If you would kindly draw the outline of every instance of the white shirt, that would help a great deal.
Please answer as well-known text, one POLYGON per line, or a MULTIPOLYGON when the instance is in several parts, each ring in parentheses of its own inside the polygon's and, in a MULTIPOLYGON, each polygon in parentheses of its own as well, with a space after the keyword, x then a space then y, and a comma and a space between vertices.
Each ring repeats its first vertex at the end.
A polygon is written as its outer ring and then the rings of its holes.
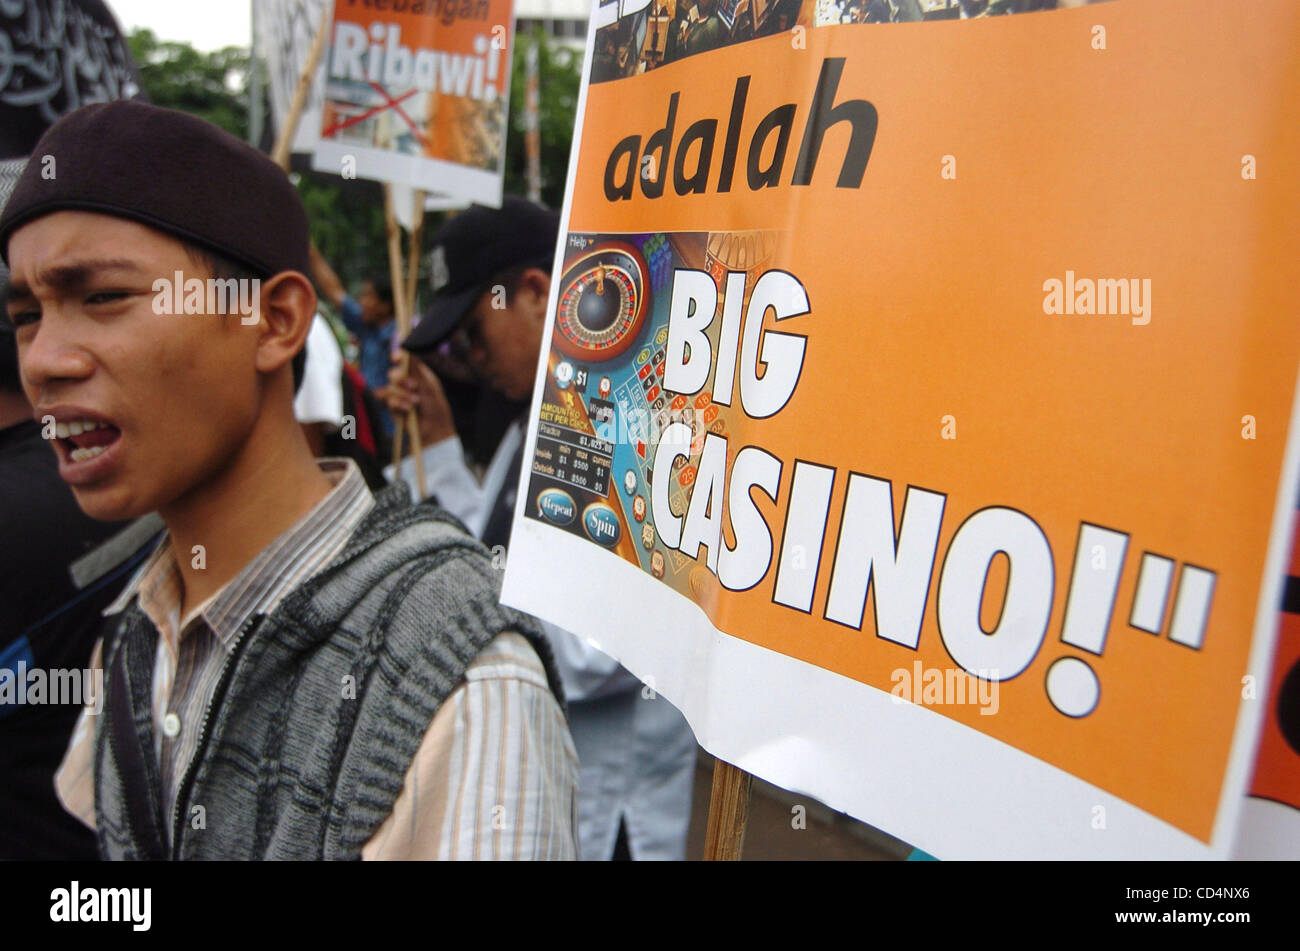
POLYGON ((338 342, 324 316, 316 313, 306 343, 306 360, 302 382, 294 401, 295 416, 300 424, 325 423, 337 429, 343 426, 343 397, 342 382, 343 358, 338 342))

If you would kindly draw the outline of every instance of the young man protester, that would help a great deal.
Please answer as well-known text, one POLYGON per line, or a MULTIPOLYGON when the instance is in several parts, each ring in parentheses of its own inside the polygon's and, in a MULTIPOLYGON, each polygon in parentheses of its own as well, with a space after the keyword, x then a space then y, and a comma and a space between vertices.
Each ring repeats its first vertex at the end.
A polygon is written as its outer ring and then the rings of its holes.
MULTIPOLYGON (((677 860, 685 858, 697 746, 691 729, 680 713, 663 698, 643 692, 643 684, 614 660, 568 632, 546 624, 569 701, 570 725, 581 763, 579 834, 583 859, 623 858, 677 860)), ((557 215, 522 199, 507 196, 500 210, 475 205, 454 217, 431 238, 435 294, 430 307, 403 346, 419 355, 444 345, 460 356, 480 377, 510 401, 526 400, 532 392, 547 319, 551 269, 558 232, 557 215)), ((424 453, 425 491, 457 516, 490 547, 504 546, 508 542, 521 468, 527 421, 527 412, 509 425, 480 483, 468 467, 441 383, 424 361, 416 359, 409 377, 393 372, 387 398, 396 415, 418 406, 424 453)), ((401 476, 414 486, 414 466, 409 458, 402 463, 401 476)))
POLYGON ((15 330, 23 386, 37 420, 52 428, 60 473, 86 514, 114 521, 157 510, 169 531, 114 606, 100 648, 107 698, 99 716, 82 715, 56 781, 64 807, 94 827, 106 858, 548 858, 575 854, 576 763, 550 653, 533 620, 498 605, 498 578, 484 549, 435 506, 413 505, 401 485, 372 496, 352 462, 314 460, 291 407, 316 300, 309 279, 307 222, 295 190, 271 160, 201 119, 137 102, 89 105, 55 124, 44 136, 0 219, 0 249, 13 272, 6 310, 15 330))

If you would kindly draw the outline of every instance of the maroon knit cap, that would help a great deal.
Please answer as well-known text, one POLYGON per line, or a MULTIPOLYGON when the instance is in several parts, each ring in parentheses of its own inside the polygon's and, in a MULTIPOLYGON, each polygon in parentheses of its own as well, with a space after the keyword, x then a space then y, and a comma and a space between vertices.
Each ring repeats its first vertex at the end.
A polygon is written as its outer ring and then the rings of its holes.
POLYGON ((210 122, 185 113, 130 99, 88 105, 61 118, 42 135, 0 218, 0 255, 8 263, 9 238, 18 227, 57 210, 81 210, 134 220, 244 264, 262 279, 289 269, 310 275, 308 226, 304 205, 284 171, 266 156, 210 122))

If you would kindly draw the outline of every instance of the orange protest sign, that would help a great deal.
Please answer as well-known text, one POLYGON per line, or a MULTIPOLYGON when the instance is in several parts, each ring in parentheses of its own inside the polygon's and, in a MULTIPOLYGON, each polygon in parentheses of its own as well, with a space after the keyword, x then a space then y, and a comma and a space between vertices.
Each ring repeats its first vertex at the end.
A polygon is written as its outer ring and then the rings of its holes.
POLYGON ((326 85, 319 142, 314 153, 313 167, 348 177, 375 178, 496 206, 500 205, 512 43, 513 7, 511 0, 434 0, 399 3, 341 0, 335 3, 330 45, 325 60, 326 85))
POLYGON ((506 591, 511 602, 595 639, 680 706, 713 753, 767 778, 812 792, 937 854, 1226 855, 1250 765, 1260 706, 1243 699, 1242 678, 1268 668, 1297 475, 1292 427, 1300 353, 1293 273, 1300 167, 1300 12, 1287 2, 1260 2, 1245 12, 1212 2, 1119 2, 985 21, 801 28, 726 46, 586 87, 544 374, 539 377, 528 488, 521 495, 506 591), (970 800, 945 804, 934 786, 958 783, 970 800))

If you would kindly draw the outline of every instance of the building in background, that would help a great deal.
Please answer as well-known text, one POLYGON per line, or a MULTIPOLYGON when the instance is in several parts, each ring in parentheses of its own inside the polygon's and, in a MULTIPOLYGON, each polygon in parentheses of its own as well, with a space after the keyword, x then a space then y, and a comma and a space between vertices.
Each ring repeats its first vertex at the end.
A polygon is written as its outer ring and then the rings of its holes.
POLYGON ((516 32, 521 34, 531 32, 535 26, 540 26, 546 35, 555 41, 575 49, 581 49, 585 44, 590 6, 588 0, 516 0, 515 10, 516 18, 516 32))

